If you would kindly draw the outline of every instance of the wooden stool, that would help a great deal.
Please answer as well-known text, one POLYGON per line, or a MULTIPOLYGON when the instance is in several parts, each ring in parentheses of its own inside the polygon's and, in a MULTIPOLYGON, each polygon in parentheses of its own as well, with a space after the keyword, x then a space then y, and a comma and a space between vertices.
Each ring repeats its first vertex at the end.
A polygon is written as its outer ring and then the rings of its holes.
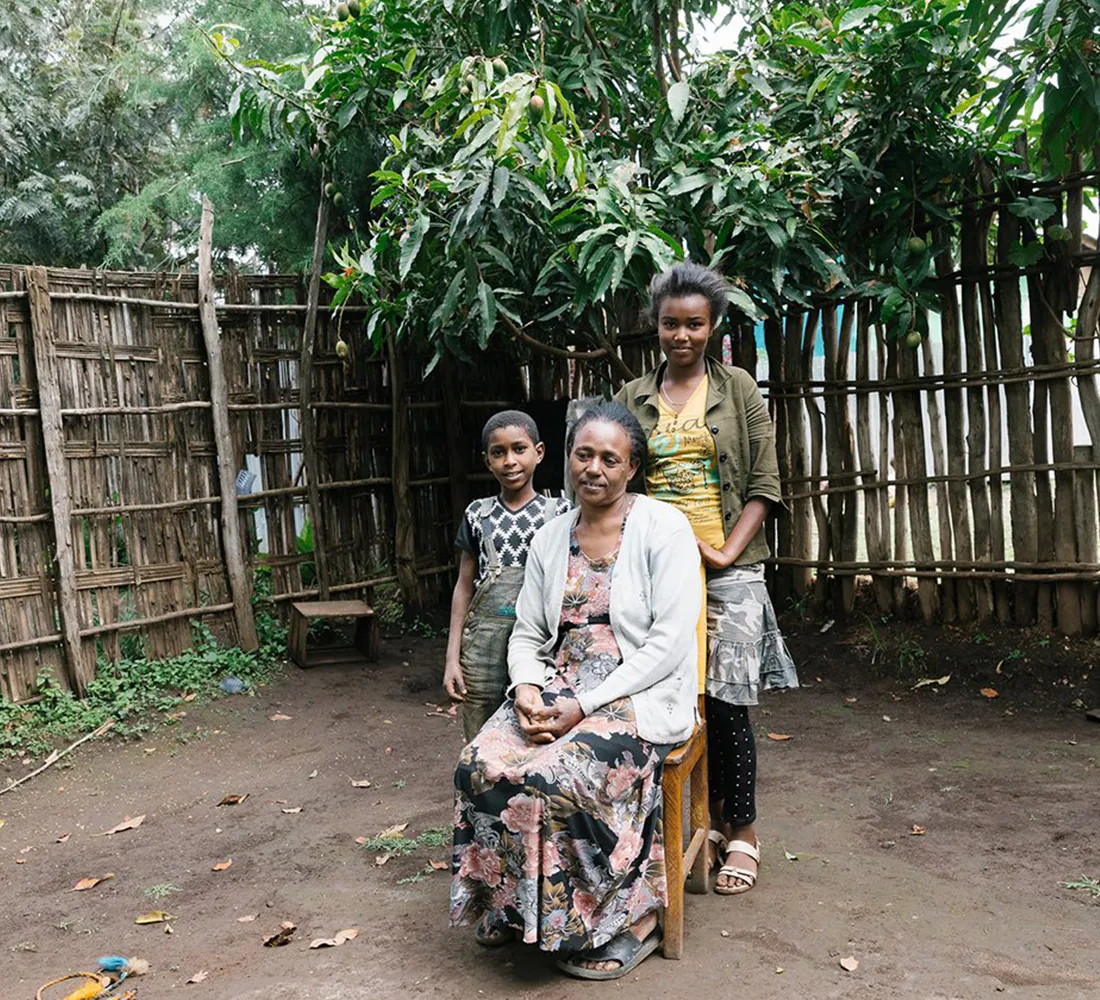
POLYGON ((378 653, 379 630, 375 611, 363 600, 320 602, 303 601, 292 603, 289 645, 291 659, 301 668, 364 661, 376 661, 378 653), (309 652, 307 647, 310 622, 316 619, 324 620, 355 618, 355 631, 351 646, 343 646, 309 652))
MULTIPOLYGON (((686 742, 674 749, 665 759, 663 775, 663 803, 666 871, 668 903, 665 913, 663 933, 663 956, 669 959, 681 959, 683 948, 684 908, 684 888, 686 879, 689 892, 706 894, 710 891, 710 872, 705 847, 709 830, 709 811, 706 728, 705 721, 699 721, 686 742), (688 846, 683 850, 683 797, 685 781, 690 785, 690 821, 688 846)), ((703 697, 699 696, 700 719, 703 720, 703 697)))

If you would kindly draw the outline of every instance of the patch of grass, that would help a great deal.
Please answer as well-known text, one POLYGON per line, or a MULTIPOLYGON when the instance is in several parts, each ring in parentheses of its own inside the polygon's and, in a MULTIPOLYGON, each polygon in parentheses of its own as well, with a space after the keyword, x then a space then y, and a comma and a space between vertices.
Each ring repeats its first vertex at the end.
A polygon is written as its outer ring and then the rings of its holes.
POLYGON ((261 647, 252 653, 221 645, 205 625, 192 622, 193 647, 175 657, 158 660, 138 658, 112 663, 101 657, 97 665, 97 673, 82 700, 60 689, 48 675, 39 679, 40 700, 30 705, 16 705, 0 700, 0 759, 16 754, 42 756, 55 746, 95 729, 111 718, 117 721, 112 734, 133 738, 150 729, 149 715, 170 713, 184 703, 185 694, 199 701, 219 695, 218 683, 227 675, 237 676, 250 687, 267 682, 282 668, 286 647, 286 630, 272 614, 257 609, 256 620, 261 647))
POLYGON ((171 883, 165 883, 163 884, 158 884, 147 887, 143 890, 143 895, 150 900, 159 901, 174 893, 178 893, 183 890, 171 883))
POLYGON ((384 853, 393 856, 405 856, 413 854, 418 849, 436 849, 450 843, 452 836, 452 829, 447 827, 425 829, 418 837, 408 838, 401 836, 374 837, 367 840, 361 845, 363 849, 377 854, 384 853))
POLYGON ((1061 886, 1068 889, 1086 891, 1093 899, 1100 899, 1100 879, 1092 878, 1086 875, 1082 874, 1079 879, 1060 882, 1061 886))

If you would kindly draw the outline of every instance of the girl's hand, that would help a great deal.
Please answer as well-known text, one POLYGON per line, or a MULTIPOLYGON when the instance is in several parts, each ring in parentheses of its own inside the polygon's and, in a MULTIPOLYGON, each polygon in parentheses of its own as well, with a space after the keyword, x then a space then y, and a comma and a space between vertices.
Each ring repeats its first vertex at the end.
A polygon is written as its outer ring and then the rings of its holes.
POLYGON ((726 569, 734 563, 736 556, 723 549, 716 549, 707 542, 697 538, 697 544, 701 557, 708 567, 718 570, 726 569))
POLYGON ((466 689, 460 663, 456 660, 446 662, 443 683, 445 690, 450 699, 456 702, 463 702, 466 689))

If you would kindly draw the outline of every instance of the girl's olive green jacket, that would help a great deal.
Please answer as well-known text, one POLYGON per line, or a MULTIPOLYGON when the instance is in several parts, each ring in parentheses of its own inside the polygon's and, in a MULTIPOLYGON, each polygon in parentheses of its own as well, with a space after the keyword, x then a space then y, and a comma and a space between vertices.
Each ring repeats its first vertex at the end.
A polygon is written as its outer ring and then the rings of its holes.
MULTIPOLYGON (((778 503, 782 500, 773 426, 766 405, 752 376, 744 369, 728 367, 708 357, 706 363, 709 382, 706 405, 706 421, 715 443, 721 486, 722 513, 727 537, 739 518, 746 502, 755 497, 778 503)), ((659 419, 658 391, 667 361, 656 369, 624 386, 614 397, 637 417, 648 438, 659 419)), ((763 561, 770 554, 762 529, 746 547, 735 564, 746 565, 763 561)))

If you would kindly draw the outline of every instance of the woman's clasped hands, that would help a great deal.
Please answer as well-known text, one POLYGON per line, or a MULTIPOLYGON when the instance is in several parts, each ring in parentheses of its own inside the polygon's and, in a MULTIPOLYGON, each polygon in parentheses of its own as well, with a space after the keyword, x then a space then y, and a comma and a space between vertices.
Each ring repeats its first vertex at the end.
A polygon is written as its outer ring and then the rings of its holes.
POLYGON ((518 725, 529 742, 535 744, 548 744, 570 732, 585 716, 576 698, 560 698, 551 705, 544 705, 541 688, 530 684, 520 684, 515 691, 515 708, 518 725))

